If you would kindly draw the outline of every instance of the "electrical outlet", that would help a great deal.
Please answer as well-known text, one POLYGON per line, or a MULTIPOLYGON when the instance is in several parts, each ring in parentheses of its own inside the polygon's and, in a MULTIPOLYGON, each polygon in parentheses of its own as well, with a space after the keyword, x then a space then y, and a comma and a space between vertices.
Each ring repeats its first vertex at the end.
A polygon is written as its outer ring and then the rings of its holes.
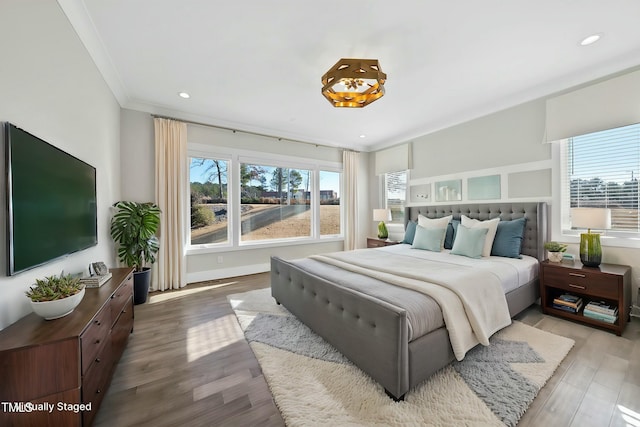
POLYGON ((223 256, 219 255, 217 258, 217 263, 219 264, 223 263, 223 256))

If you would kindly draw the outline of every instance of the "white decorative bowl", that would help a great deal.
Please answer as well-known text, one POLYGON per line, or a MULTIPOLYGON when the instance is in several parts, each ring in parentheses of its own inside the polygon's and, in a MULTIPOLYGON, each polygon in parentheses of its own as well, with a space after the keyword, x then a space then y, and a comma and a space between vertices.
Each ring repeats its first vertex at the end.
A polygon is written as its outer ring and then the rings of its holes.
POLYGON ((81 291, 76 294, 66 298, 51 301, 39 302, 30 301, 34 312, 46 320, 51 320, 63 317, 71 313, 81 301, 85 294, 85 288, 83 287, 81 291))

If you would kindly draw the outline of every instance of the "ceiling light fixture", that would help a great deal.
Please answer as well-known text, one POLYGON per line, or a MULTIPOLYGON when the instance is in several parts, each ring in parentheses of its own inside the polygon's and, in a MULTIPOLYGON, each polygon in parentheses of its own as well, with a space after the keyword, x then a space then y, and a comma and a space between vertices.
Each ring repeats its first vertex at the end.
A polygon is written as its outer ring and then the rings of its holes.
POLYGON ((179 92, 178 95, 182 98, 186 99, 190 98, 190 95, 188 93, 184 92, 179 92))
POLYGON ((387 75, 381 71, 378 59, 348 59, 342 58, 328 71, 323 75, 322 80, 323 87, 322 92, 323 96, 335 107, 361 108, 369 104, 382 97, 385 93, 384 84, 386 81, 387 75))
POLYGON ((601 39, 602 35, 603 34, 599 33, 597 34, 593 34, 586 37, 579 42, 580 46, 587 46, 592 44, 596 42, 601 39))

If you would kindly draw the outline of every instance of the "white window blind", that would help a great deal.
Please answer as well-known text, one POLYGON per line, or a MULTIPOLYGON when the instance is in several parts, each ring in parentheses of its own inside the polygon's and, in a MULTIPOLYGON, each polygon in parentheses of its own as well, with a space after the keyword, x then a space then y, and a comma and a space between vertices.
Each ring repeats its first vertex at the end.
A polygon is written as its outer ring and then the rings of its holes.
POLYGON ((640 225, 638 211, 639 203, 638 180, 640 172, 640 123, 618 128, 596 132, 577 137, 569 138, 567 143, 563 145, 563 155, 565 170, 562 195, 563 229, 567 231, 570 227, 569 210, 573 207, 587 207, 610 208, 612 215, 612 229, 610 233, 621 237, 640 234, 640 225))
POLYGON ((404 223, 404 209, 406 201, 407 179, 407 171, 402 171, 398 172, 390 172, 385 174, 385 196, 386 208, 391 210, 392 216, 392 222, 397 223, 404 223))

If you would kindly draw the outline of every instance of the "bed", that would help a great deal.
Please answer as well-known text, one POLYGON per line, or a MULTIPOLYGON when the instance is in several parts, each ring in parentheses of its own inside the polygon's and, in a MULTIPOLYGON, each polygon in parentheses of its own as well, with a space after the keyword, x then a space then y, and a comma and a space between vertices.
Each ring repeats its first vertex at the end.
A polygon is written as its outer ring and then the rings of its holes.
MULTIPOLYGON (((425 296, 410 288, 390 285, 396 281, 385 271, 374 274, 366 274, 366 263, 359 267, 343 269, 340 261, 325 265, 327 256, 294 260, 271 258, 271 292, 275 300, 340 351, 356 365, 384 387, 386 393, 395 399, 402 399, 405 393, 460 356, 460 350, 452 345, 449 332, 442 322, 442 314, 437 303, 430 313, 423 315, 415 306, 434 306, 433 298, 425 296)), ((452 215, 457 221, 463 216, 482 221, 499 217, 501 222, 526 218, 521 250, 524 259, 530 259, 529 267, 516 274, 517 279, 511 279, 509 274, 503 274, 503 293, 508 309, 508 320, 538 300, 537 261, 544 258, 543 244, 547 237, 547 206, 543 202, 520 203, 439 205, 407 208, 405 212, 405 223, 417 220, 419 215, 433 219, 452 215)), ((361 251, 372 264, 380 254, 397 264, 401 256, 418 256, 416 251, 405 244, 361 251)), ((481 271, 472 263, 483 263, 479 260, 464 259, 463 263, 471 263, 469 269, 481 271)), ((434 257, 466 258, 444 252, 434 257)), ((494 263, 508 265, 511 261, 497 259, 494 263)), ((343 253, 354 257, 358 251, 343 253)))

